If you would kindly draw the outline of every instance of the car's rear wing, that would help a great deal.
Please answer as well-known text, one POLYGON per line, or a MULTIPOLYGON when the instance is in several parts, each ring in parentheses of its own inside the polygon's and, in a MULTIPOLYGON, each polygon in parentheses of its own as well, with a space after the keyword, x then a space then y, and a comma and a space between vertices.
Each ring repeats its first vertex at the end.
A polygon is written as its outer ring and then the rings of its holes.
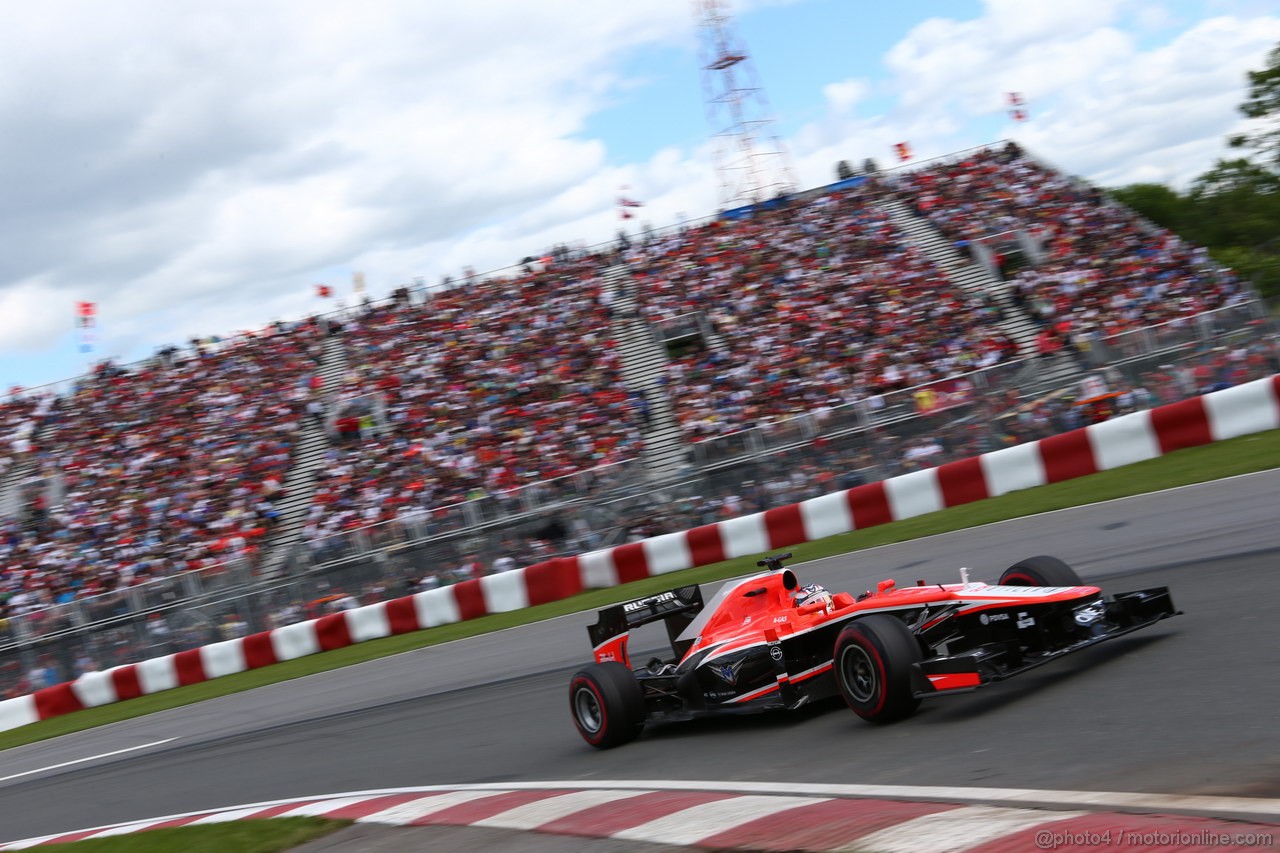
POLYGON ((663 620, 677 660, 682 657, 689 643, 676 641, 678 637, 704 607, 700 585, 689 585, 611 606, 599 611, 597 623, 587 627, 597 661, 615 660, 629 665, 626 649, 627 636, 633 628, 663 620))

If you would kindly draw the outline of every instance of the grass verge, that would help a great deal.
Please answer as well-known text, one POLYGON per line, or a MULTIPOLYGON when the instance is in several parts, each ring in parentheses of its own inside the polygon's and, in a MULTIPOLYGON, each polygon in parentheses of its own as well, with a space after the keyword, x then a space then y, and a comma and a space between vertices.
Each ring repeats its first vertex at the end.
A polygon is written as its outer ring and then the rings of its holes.
MULTIPOLYGON (((1280 429, 1177 452, 1167 456, 1065 482, 1030 489, 897 522, 793 546, 794 563, 1055 510, 1280 467, 1280 429)), ((0 734, 0 750, 403 652, 585 610, 590 610, 682 584, 715 581, 755 570, 755 555, 611 588, 589 591, 566 600, 403 635, 371 641, 197 684, 54 718, 0 734)))
POLYGON ((224 853, 229 850, 238 853, 280 853, 348 826, 353 822, 303 817, 290 817, 159 829, 130 834, 48 846, 40 849, 54 851, 67 850, 76 853, 169 853, 180 850, 184 853, 224 853))

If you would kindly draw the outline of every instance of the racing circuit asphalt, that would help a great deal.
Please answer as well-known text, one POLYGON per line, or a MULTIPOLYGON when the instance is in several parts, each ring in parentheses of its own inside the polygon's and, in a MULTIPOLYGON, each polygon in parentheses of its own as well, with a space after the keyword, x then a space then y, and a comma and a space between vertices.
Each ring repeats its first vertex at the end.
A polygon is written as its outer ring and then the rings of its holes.
POLYGON ((699 721, 650 729, 637 743, 600 753, 582 743, 569 720, 565 687, 574 668, 590 659, 585 627, 595 615, 579 614, 438 646, 0 752, 0 841, 100 824, 279 798, 398 786, 543 780, 662 779, 975 786, 1280 797, 1280 623, 1280 470, 936 536, 798 566, 801 578, 857 592, 888 576, 900 582, 956 580, 959 565, 973 566, 973 578, 993 580, 1007 564, 1041 552, 1061 556, 1109 592, 1167 584, 1185 615, 970 695, 927 701, 915 718, 882 729, 862 723, 837 701, 787 714, 699 721))

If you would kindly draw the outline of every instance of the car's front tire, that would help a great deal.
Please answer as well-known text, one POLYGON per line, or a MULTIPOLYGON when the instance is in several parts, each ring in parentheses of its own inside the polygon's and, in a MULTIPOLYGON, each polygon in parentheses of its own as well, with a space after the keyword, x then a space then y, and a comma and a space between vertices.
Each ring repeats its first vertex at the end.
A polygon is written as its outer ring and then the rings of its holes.
POLYGON ((854 713, 865 720, 875 723, 889 723, 910 716, 919 706, 920 700, 914 697, 911 682, 912 665, 920 661, 922 656, 919 644, 911 632, 901 620, 885 614, 872 614, 856 620, 842 631, 836 642, 833 660, 834 673, 841 695, 854 713))
POLYGON ((1076 571, 1059 558, 1048 556, 1037 556, 1022 560, 1009 568, 1002 574, 999 581, 999 585, 1052 587, 1071 587, 1084 585, 1076 571))
POLYGON ((645 723, 646 711, 643 691, 634 673, 622 664, 614 662, 592 664, 577 673, 571 681, 569 693, 571 713, 579 733, 588 744, 601 749, 616 747, 634 740, 640 733, 645 723))

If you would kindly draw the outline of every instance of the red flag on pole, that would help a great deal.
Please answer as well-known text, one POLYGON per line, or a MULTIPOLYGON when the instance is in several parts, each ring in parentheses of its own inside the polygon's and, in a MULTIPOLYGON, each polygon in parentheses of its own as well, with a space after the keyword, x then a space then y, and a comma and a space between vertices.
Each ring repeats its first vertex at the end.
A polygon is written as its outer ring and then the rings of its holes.
POLYGON ((1028 120, 1029 114, 1025 108, 1025 100, 1021 93, 1015 92, 1008 92, 1007 97, 1009 108, 1009 115, 1015 121, 1022 122, 1028 120))
POLYGON ((79 330, 79 350, 83 353, 92 352, 95 339, 96 317, 96 303, 88 301, 76 301, 76 325, 79 330))
MULTIPOLYGON (((642 203, 631 198, 629 196, 620 194, 617 200, 620 218, 625 221, 634 217, 629 209, 643 207, 642 203)), ((630 189, 630 185, 622 185, 618 188, 620 193, 626 192, 630 189)))

